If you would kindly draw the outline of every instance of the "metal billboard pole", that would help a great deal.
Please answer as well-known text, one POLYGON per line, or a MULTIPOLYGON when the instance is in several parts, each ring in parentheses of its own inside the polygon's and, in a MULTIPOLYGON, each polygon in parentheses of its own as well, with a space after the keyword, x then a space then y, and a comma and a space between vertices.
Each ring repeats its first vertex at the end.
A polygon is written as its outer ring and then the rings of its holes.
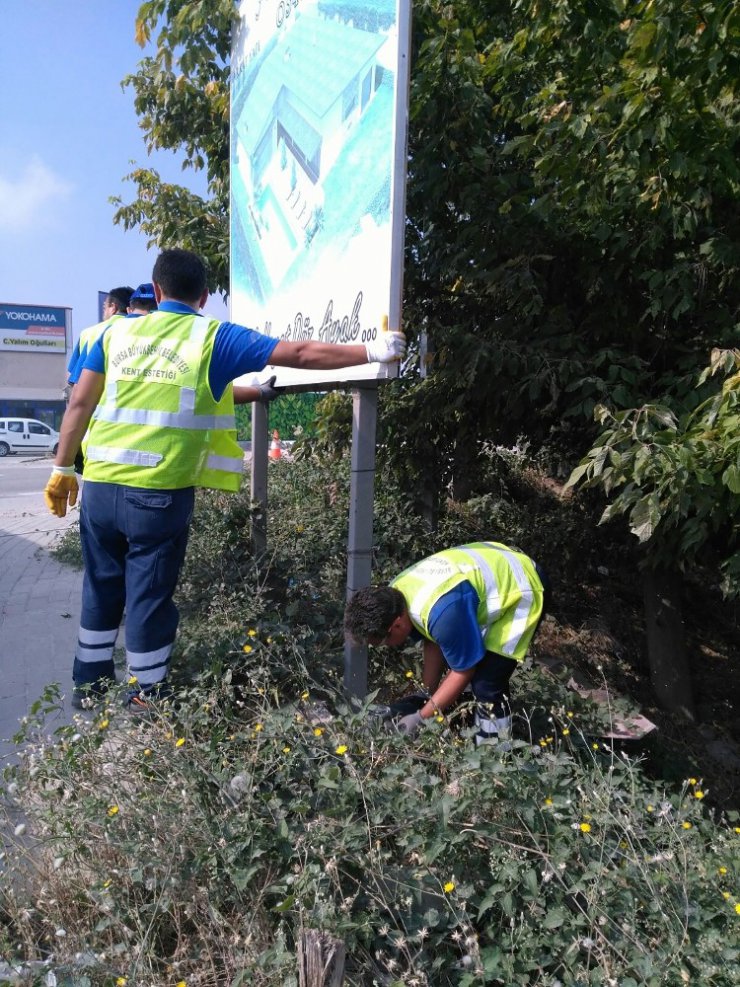
MULTIPOLYGON (((377 385, 353 389, 353 414, 348 545, 347 600, 357 590, 370 584, 372 565, 376 423, 377 419, 378 391, 377 385)), ((344 688, 349 695, 363 697, 367 692, 367 647, 347 640, 345 646, 344 688)))

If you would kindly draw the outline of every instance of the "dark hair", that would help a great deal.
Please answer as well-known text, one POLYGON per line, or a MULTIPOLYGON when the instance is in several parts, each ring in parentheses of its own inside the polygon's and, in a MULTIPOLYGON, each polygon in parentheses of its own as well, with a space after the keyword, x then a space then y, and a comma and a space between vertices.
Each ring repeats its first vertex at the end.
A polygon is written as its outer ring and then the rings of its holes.
POLYGON ((358 590, 347 603, 344 616, 344 628, 347 634, 358 643, 365 643, 371 638, 384 638, 394 620, 406 610, 406 602, 401 592, 393 587, 387 586, 369 586, 358 590))
POLYGON ((170 248, 162 251, 158 257, 153 268, 152 279, 158 285, 166 298, 191 304, 199 302, 207 285, 207 275, 205 265, 199 256, 192 252, 179 248, 170 248))
POLYGON ((157 304, 155 299, 152 299, 139 297, 132 299, 128 308, 144 311, 148 313, 157 310, 157 304))
POLYGON ((123 286, 111 289, 106 297, 106 301, 114 306, 118 312, 125 313, 130 302, 131 295, 133 294, 133 288, 129 286, 123 286))

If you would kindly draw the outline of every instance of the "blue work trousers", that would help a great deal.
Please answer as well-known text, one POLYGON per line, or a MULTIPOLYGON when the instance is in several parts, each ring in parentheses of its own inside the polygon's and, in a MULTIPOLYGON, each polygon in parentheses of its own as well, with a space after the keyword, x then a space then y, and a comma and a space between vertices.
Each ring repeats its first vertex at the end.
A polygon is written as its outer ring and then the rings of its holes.
MULTIPOLYGON (((510 693, 509 688, 509 680, 520 663, 514 659, 492 652, 487 652, 478 665, 471 681, 471 688, 476 700, 482 705, 481 716, 507 717, 511 712, 509 704, 510 693)), ((543 586, 543 608, 535 631, 535 635, 545 615, 551 610, 551 587, 549 577, 539 565, 534 565, 543 586)))
POLYGON ((172 599, 185 554, 194 501, 194 489, 157 490, 86 481, 81 502, 80 527, 84 566, 81 618, 73 674, 75 685, 93 684, 104 687, 106 679, 114 680, 113 652, 124 609, 126 613, 125 636, 127 667, 143 690, 163 681, 166 677, 179 619, 178 611, 172 599))

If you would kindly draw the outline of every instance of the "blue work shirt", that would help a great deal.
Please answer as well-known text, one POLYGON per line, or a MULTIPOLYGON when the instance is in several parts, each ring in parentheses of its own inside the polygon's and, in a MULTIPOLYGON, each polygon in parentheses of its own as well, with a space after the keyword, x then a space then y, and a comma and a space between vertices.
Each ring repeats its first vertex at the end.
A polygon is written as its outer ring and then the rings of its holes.
MULTIPOLYGON (((220 400, 228 384, 236 378, 246 373, 261 371, 267 365, 278 340, 238 324, 223 322, 217 328, 209 371, 209 384, 215 400, 220 400)), ((103 333, 90 349, 84 360, 84 368, 99 373, 105 373, 105 360, 103 346, 103 333)), ((186 304, 174 301, 164 301, 158 307, 158 311, 188 315, 198 314, 196 310, 186 304)))
MULTIPOLYGON (((88 347, 81 348, 79 339, 78 338, 68 364, 68 382, 74 385, 78 382, 82 371, 85 365, 85 360, 88 354, 88 347)), ((135 318, 140 317, 140 313, 128 313, 122 318, 135 318)))
MULTIPOLYGON (((433 641, 438 645, 449 668, 456 671, 464 671, 478 664, 486 654, 480 626, 477 617, 479 601, 478 594, 470 582, 463 581, 445 594, 432 606, 428 621, 428 629, 433 641)), ((425 638, 414 627, 411 638, 420 642, 425 638)))

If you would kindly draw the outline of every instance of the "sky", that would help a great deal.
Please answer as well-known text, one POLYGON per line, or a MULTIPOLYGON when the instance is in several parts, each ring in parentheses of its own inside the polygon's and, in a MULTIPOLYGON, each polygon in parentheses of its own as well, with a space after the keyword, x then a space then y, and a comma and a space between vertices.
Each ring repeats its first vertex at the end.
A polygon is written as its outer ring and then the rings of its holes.
MULTIPOLYGON (((149 158, 133 106, 133 90, 121 90, 120 81, 135 70, 144 53, 134 41, 134 23, 141 0, 0 0, 4 24, 0 45, 3 80, 0 89, 0 115, 3 137, 0 159, 0 302, 71 307, 74 339, 87 326, 97 322, 98 291, 150 281, 157 248, 148 249, 145 235, 114 225, 110 196, 120 196, 126 203, 135 197, 135 185, 123 180, 136 164, 156 167, 164 178, 201 191, 191 171, 182 172, 175 154, 165 153, 149 158)), ((218 295, 207 302, 206 312, 226 319, 227 307, 218 295)))

